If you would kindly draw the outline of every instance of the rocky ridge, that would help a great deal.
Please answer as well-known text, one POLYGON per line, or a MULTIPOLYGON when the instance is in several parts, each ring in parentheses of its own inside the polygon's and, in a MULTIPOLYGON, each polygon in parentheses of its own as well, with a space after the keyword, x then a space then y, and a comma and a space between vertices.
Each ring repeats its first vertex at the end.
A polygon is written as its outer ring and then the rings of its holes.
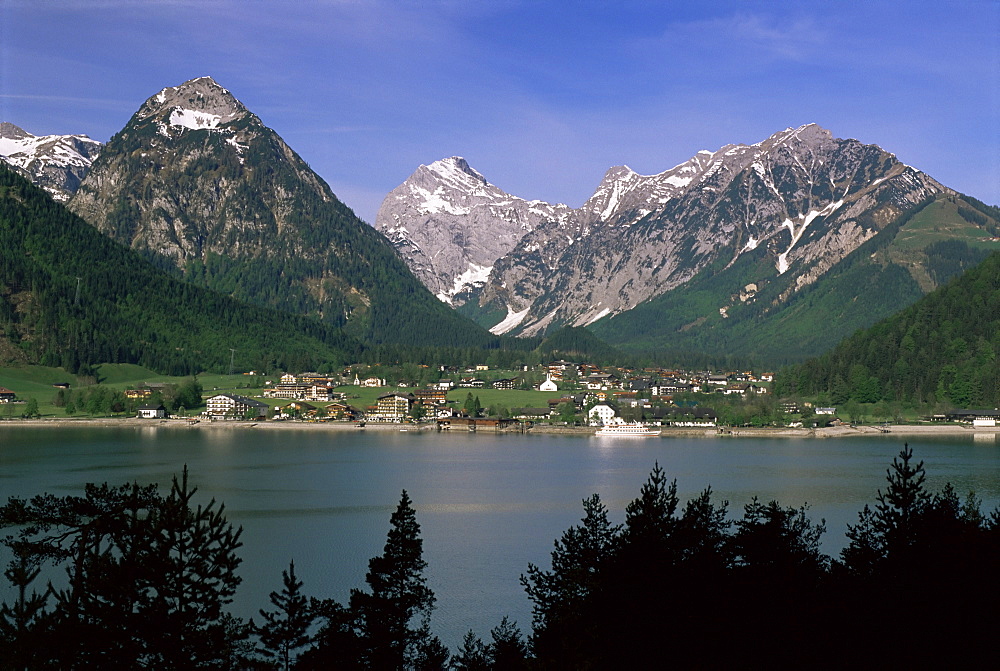
POLYGON ((36 136, 9 122, 1 122, 0 127, 0 159, 49 193, 55 200, 63 202, 68 201, 101 151, 102 144, 84 135, 56 135, 36 136))
MULTIPOLYGON (((582 326, 627 311, 646 300, 681 286, 709 267, 725 268, 746 253, 764 250, 770 270, 746 283, 761 287, 778 277, 791 281, 784 297, 812 283, 905 210, 947 189, 930 177, 904 164, 877 146, 838 138, 815 124, 786 129, 754 145, 727 145, 714 152, 704 151, 662 173, 645 177, 622 165, 609 170, 591 198, 576 210, 565 209, 534 224, 510 251, 495 260, 478 298, 480 309, 507 315, 491 328, 494 332, 536 336, 562 325, 582 326)), ((494 223, 451 216, 448 229, 467 238, 494 223)), ((395 223, 415 238, 427 220, 400 218, 395 223)), ((752 298, 753 292, 742 285, 731 292, 752 298)), ((443 237, 434 240, 442 250, 451 243, 443 237)), ((409 209, 418 210, 422 204, 413 201, 409 209)))

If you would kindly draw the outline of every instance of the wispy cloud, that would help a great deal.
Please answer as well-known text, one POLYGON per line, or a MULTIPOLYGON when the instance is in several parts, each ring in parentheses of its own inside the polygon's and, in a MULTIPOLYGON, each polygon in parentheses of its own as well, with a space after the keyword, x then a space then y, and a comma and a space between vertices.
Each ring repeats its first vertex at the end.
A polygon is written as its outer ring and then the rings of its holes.
POLYGON ((77 105, 84 105, 101 109, 120 110, 124 107, 134 106, 136 101, 120 99, 51 95, 17 94, 0 93, 0 99, 34 101, 53 103, 65 103, 77 105))

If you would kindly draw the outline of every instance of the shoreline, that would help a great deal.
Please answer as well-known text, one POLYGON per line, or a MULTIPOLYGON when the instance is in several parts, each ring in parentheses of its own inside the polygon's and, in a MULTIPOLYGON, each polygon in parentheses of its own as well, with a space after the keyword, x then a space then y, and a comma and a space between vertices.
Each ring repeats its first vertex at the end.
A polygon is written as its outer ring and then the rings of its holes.
MULTIPOLYGON (((366 423, 362 429, 353 423, 339 422, 264 421, 259 422, 192 419, 88 418, 72 418, 12 419, 0 420, 0 432, 5 427, 57 427, 80 426, 161 428, 168 429, 331 431, 354 431, 436 432, 434 424, 420 425, 392 423, 366 423)), ((888 431, 872 426, 843 426, 814 429, 778 427, 766 428, 727 428, 663 427, 660 437, 706 437, 729 438, 751 437, 800 438, 838 438, 854 436, 949 436, 964 435, 1000 437, 1000 427, 974 427, 954 424, 940 425, 927 424, 915 425, 888 425, 888 431)), ((533 433, 579 435, 592 435, 597 429, 593 427, 544 426, 532 427, 521 435, 529 435, 533 433)), ((519 431, 502 431, 501 433, 522 433, 519 431)), ((494 431, 486 430, 482 432, 495 435, 494 431)))

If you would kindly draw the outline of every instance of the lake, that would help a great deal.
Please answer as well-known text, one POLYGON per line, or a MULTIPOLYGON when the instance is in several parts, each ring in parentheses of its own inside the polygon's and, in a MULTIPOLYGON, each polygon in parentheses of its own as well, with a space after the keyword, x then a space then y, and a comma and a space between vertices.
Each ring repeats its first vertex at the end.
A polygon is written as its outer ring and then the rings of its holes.
POLYGON ((547 568, 553 541, 582 517, 581 500, 597 492, 609 508, 612 522, 622 522, 625 510, 657 461, 675 479, 683 502, 711 485, 718 500, 728 499, 731 518, 754 496, 797 507, 808 503, 812 520, 827 519, 823 550, 835 556, 844 544, 844 532, 865 503, 873 503, 892 460, 907 441, 925 464, 929 488, 936 492, 949 480, 963 496, 972 489, 982 498, 987 511, 1000 504, 1000 447, 995 436, 940 438, 882 436, 833 439, 745 438, 596 438, 592 436, 370 431, 261 430, 218 428, 96 427, 92 426, 32 428, 0 425, 0 501, 42 493, 81 494, 86 482, 158 482, 163 490, 186 463, 201 504, 213 497, 225 504, 229 520, 244 527, 240 588, 231 610, 241 617, 255 616, 259 608, 270 608, 267 593, 281 588, 281 572, 293 558, 307 594, 345 601, 352 587, 363 587, 368 559, 382 551, 391 514, 405 488, 413 500, 422 529, 428 581, 438 599, 431 626, 454 651, 470 627, 483 637, 507 614, 528 633, 532 611, 518 579, 530 562, 547 568))

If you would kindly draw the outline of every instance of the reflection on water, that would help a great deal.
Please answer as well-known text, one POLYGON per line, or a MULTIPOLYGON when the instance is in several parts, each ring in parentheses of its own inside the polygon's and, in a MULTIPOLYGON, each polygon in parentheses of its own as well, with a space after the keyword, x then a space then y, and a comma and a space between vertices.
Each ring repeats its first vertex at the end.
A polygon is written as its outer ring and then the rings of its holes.
MULTIPOLYGON (((891 436, 821 440, 721 438, 594 439, 586 436, 454 435, 430 433, 141 428, 23 428, 0 426, 0 497, 29 496, 43 492, 81 493, 86 482, 156 482, 165 488, 186 463, 203 503, 214 497, 225 505, 230 520, 244 527, 241 574, 244 580, 232 609, 247 618, 268 605, 267 593, 281 587, 281 572, 292 558, 309 594, 346 600, 350 588, 363 586, 368 559, 381 552, 390 516, 404 487, 414 502, 424 541, 429 583, 439 599, 432 623, 447 644, 455 649, 469 627, 484 636, 508 614, 525 629, 530 625, 530 606, 517 579, 530 562, 546 566, 555 539, 582 516, 581 500, 598 492, 610 509, 612 522, 618 522, 657 461, 676 482, 684 501, 711 485, 717 501, 728 500, 731 516, 738 516, 753 496, 791 506, 810 505, 810 518, 827 520, 824 550, 835 555, 844 544, 843 531, 885 483, 885 471, 905 441, 891 436)), ((925 460, 929 487, 937 491, 949 480, 960 494, 974 489, 989 510, 1000 502, 1000 444, 964 436, 950 440, 909 439, 918 459, 925 460)))

